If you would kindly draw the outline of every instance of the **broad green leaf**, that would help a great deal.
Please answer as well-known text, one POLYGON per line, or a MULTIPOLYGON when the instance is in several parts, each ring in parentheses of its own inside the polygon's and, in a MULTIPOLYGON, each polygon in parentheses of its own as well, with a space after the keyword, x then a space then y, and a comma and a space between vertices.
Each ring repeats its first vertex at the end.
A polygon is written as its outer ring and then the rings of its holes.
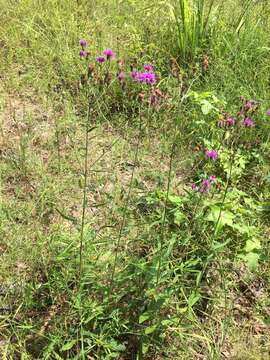
POLYGON ((185 219, 185 215, 180 211, 178 209, 175 213, 174 211, 174 222, 176 225, 180 225, 185 219))
POLYGON ((220 207, 218 206, 212 206, 210 209, 210 211, 207 217, 207 220, 211 222, 216 223, 218 222, 217 229, 217 231, 221 230, 225 225, 227 225, 231 227, 233 226, 233 220, 235 217, 235 215, 231 212, 227 210, 221 210, 220 212, 220 207))
POLYGON ((169 201, 174 204, 178 204, 177 205, 182 203, 183 202, 181 197, 179 196, 173 195, 169 195, 168 198, 169 201))
POLYGON ((247 253, 252 252, 252 251, 261 249, 261 245, 259 240, 255 238, 256 239, 248 240, 247 241, 244 249, 247 253))
POLYGON ((256 270, 259 261, 260 255, 254 252, 251 252, 245 255, 240 255, 240 259, 241 257, 247 264, 248 268, 252 271, 256 270))
POLYGON ((152 333, 156 330, 157 326, 158 325, 153 325, 151 326, 150 326, 146 328, 145 329, 144 331, 146 335, 148 335, 152 333))
POLYGON ((148 313, 145 313, 139 316, 139 324, 141 324, 147 320, 148 320, 150 316, 149 315, 148 313))
POLYGON ((213 108, 212 104, 208 101, 206 100, 202 100, 201 105, 201 110, 204 115, 206 115, 210 113, 213 108))

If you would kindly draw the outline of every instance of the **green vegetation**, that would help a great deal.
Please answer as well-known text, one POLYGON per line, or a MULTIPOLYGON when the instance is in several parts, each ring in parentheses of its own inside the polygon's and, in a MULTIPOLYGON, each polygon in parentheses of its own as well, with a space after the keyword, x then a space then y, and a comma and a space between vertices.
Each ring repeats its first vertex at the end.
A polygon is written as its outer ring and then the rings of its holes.
POLYGON ((0 0, 0 125, 0 359, 156 359, 222 359, 249 360, 270 359, 270 269, 269 265, 270 213, 270 37, 270 5, 268 1, 212 0, 145 1, 91 0, 0 0), (104 49, 112 49, 115 56, 103 53, 104 49))

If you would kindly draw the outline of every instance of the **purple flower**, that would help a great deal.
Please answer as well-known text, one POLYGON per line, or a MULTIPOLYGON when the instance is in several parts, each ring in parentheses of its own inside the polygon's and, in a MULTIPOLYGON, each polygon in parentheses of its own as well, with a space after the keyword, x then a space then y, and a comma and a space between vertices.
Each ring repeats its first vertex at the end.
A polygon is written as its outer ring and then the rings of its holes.
POLYGON ((114 52, 110 49, 107 49, 103 51, 103 53, 107 58, 107 59, 111 58, 115 56, 114 52))
POLYGON ((209 179, 203 179, 200 185, 199 191, 202 193, 207 192, 209 190, 210 184, 211 184, 209 179))
POLYGON ((245 105, 245 108, 248 110, 252 108, 252 104, 251 101, 247 101, 245 105))
POLYGON ((82 59, 83 58, 87 57, 87 52, 83 50, 80 50, 79 55, 82 59))
POLYGON ((230 126, 234 126, 235 124, 235 119, 231 117, 230 117, 226 119, 226 125, 230 126))
POLYGON ((252 100, 248 100, 244 105, 244 108, 246 111, 253 110, 256 108, 256 101, 252 100))
POLYGON ((191 186, 192 190, 197 192, 199 190, 198 186, 195 185, 197 184, 192 184, 191 186))
POLYGON ((117 75, 119 76, 117 76, 119 81, 122 82, 123 81, 125 77, 125 73, 122 71, 117 75))
POLYGON ((87 45, 87 43, 85 39, 80 39, 79 43, 82 48, 85 48, 87 45))
POLYGON ((217 178, 213 175, 212 175, 207 178, 208 179, 203 179, 199 185, 198 187, 196 184, 192 184, 191 189, 196 192, 204 193, 208 191, 211 185, 216 179, 217 178))
POLYGON ((246 118, 241 121, 241 125, 245 127, 251 127, 255 126, 255 123, 250 118, 246 118))
POLYGON ((143 66, 145 71, 149 71, 148 72, 153 70, 153 66, 150 64, 144 64, 144 66, 143 66))
POLYGON ((135 80, 137 76, 138 72, 136 71, 132 71, 130 74, 131 78, 135 80))
POLYGON ((206 150, 205 154, 207 158, 215 160, 218 158, 218 153, 214 150, 206 150))
POLYGON ((266 111, 266 115, 269 116, 270 116, 270 108, 266 111))
POLYGON ((105 60, 106 59, 102 56, 98 56, 97 55, 96 60, 98 63, 103 63, 105 60))
POLYGON ((149 98, 149 103, 151 106, 155 106, 157 102, 157 97, 155 93, 152 93, 149 98))
POLYGON ((156 78, 155 74, 149 72, 145 72, 144 75, 143 83, 144 81, 147 84, 154 84, 156 82, 156 78))
POLYGON ((131 75, 132 78, 137 81, 142 83, 149 84, 155 84, 156 82, 156 75, 154 73, 148 72, 132 72, 131 75))
POLYGON ((208 177, 210 178, 208 178, 210 182, 211 183, 215 181, 216 180, 216 176, 212 175, 210 176, 208 177))

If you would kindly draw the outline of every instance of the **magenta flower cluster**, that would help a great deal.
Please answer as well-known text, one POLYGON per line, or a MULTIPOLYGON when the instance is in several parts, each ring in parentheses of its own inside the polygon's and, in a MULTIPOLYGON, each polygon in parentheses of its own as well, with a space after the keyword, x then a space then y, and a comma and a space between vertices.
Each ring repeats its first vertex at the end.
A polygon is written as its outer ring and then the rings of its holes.
POLYGON ((218 157, 218 153, 214 150, 206 150, 205 154, 208 159, 216 160, 218 157))
POLYGON ((143 66, 145 71, 149 72, 153 70, 153 65, 149 64, 144 64, 143 66))
POLYGON ((207 192, 210 188, 211 184, 216 180, 216 178, 213 174, 206 179, 203 179, 199 185, 198 186, 195 184, 192 185, 192 190, 196 191, 197 192, 203 193, 207 192))
POLYGON ((114 52, 110 49, 105 49, 103 52, 103 53, 107 58, 108 59, 109 59, 115 56, 114 52))
POLYGON ((230 126, 234 126, 235 124, 235 119, 231 117, 229 117, 225 120, 226 124, 226 125, 230 126))
POLYGON ((102 63, 105 62, 105 57, 103 56, 98 56, 97 55, 96 60, 98 63, 102 63))
POLYGON ((120 71, 117 76, 118 80, 121 82, 123 82, 125 78, 125 73, 122 71, 120 71))
POLYGON ((135 81, 146 84, 150 84, 152 85, 156 83, 156 76, 155 74, 148 71, 144 72, 142 72, 132 71, 130 75, 135 81))
POLYGON ((110 49, 106 49, 103 51, 103 55, 105 56, 98 56, 96 57, 96 61, 101 64, 101 63, 105 62, 106 59, 109 60, 114 57, 115 57, 115 53, 110 49))
POLYGON ((79 43, 82 48, 84 49, 87 45, 87 43, 85 39, 80 39, 79 43))
POLYGON ((249 118, 246 118, 241 121, 241 125, 245 127, 251 127, 255 126, 255 125, 254 121, 249 118))
POLYGON ((270 116, 270 108, 266 111, 266 115, 269 116, 270 116))
POLYGON ((87 56, 87 51, 85 49, 87 45, 87 43, 85 39, 80 39, 79 42, 80 47, 81 45, 81 49, 79 53, 80 58, 86 58, 87 56))
POLYGON ((249 111, 254 109, 256 105, 256 102, 253 100, 249 100, 245 103, 244 107, 246 111, 249 111))

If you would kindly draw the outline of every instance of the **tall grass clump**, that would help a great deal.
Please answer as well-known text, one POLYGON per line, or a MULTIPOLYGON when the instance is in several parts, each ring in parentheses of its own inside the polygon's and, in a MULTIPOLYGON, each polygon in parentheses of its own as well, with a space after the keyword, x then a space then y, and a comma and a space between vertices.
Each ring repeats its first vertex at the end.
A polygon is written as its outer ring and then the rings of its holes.
POLYGON ((205 43, 207 39, 207 35, 210 16, 211 12, 213 8, 214 0, 212 0, 208 6, 207 5, 205 0, 195 0, 191 1, 187 0, 177 0, 174 5, 173 10, 174 8, 175 31, 176 29, 178 52, 179 50, 179 56, 183 62, 187 62, 195 59, 199 52, 201 48, 205 43))

